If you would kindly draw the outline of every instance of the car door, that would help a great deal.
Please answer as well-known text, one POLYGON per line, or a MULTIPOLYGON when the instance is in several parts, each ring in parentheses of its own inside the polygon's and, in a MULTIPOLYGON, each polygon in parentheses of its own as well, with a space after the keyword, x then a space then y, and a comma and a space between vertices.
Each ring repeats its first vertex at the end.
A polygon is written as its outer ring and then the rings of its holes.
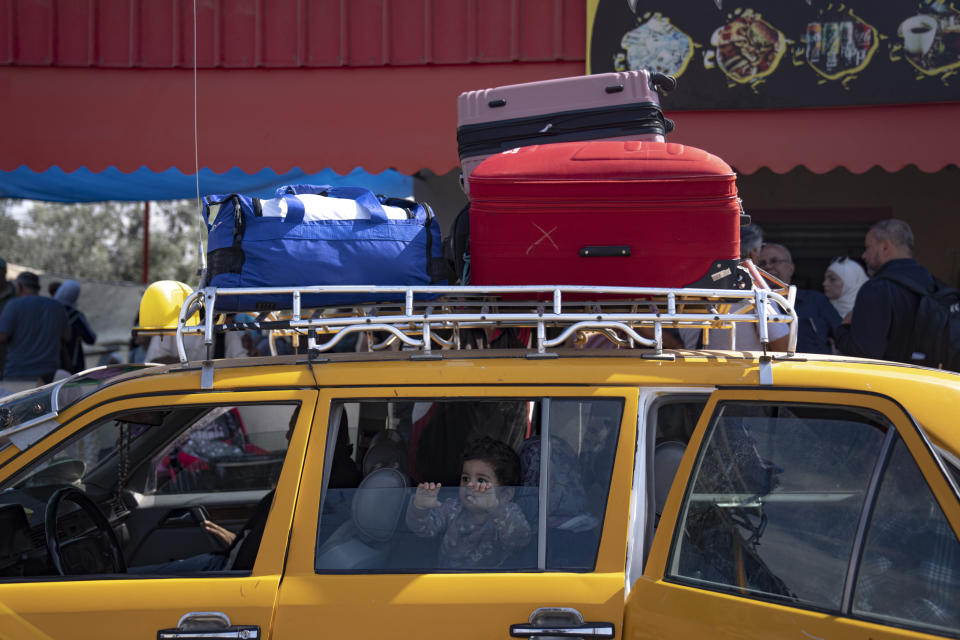
POLYGON ((960 632, 960 540, 960 509, 956 491, 922 431, 897 402, 872 393, 771 390, 719 390, 711 396, 680 463, 642 576, 634 584, 627 603, 626 638, 716 637, 725 638, 873 638, 956 637, 960 632))
MULTIPOLYGON (((188 575, 167 570, 160 574, 130 573, 0 578, 0 638, 99 638, 232 637, 255 638, 268 636, 277 595, 305 449, 317 395, 315 390, 276 389, 272 390, 175 394, 147 394, 96 404, 50 436, 53 441, 39 443, 29 452, 35 461, 42 458, 43 450, 51 450, 117 415, 143 414, 160 409, 174 412, 183 409, 248 406, 253 407, 281 406, 292 408, 295 419, 289 441, 252 569, 188 575)), ((32 463, 14 460, 0 481, 32 463)), ((134 492, 128 499, 142 501, 150 497, 134 492)), ((281 437, 289 425, 279 425, 281 437)), ((93 485, 86 485, 87 494, 94 490, 93 485)))
POLYGON ((459 386, 413 387, 396 386, 321 391, 316 423, 329 422, 326 440, 318 429, 311 435, 276 620, 276 638, 298 638, 311 629, 352 637, 439 637, 482 638, 532 635, 558 629, 583 637, 619 636, 623 609, 626 536, 636 435, 637 389, 616 387, 459 386), (459 487, 472 457, 491 461, 494 505, 483 515, 475 515, 470 489, 459 487), (433 507, 416 507, 419 483, 440 484, 433 507), (439 527, 422 526, 427 513, 446 514, 433 520, 439 527))

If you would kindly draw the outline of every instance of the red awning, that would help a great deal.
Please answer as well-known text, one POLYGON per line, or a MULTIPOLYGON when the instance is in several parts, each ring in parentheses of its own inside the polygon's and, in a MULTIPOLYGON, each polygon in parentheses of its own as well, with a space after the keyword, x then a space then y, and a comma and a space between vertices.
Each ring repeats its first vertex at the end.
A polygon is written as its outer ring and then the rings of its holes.
POLYGON ((670 136, 670 140, 704 148, 724 158, 741 173, 750 174, 767 167, 777 173, 785 173, 801 165, 815 173, 824 173, 841 166, 854 173, 861 173, 878 166, 892 173, 912 164, 924 172, 936 172, 948 165, 960 163, 960 103, 755 111, 676 112, 667 114, 677 122, 676 132, 670 136))
MULTIPOLYGON (((311 69, 207 69, 199 72, 199 165, 220 172, 236 167, 252 173, 268 167, 281 172, 297 167, 311 173, 330 167, 342 174, 359 167, 374 173, 391 168, 410 174, 426 168, 442 174, 457 165, 456 98, 462 90, 582 74, 583 62, 562 62, 311 69)), ((183 69, 30 68, 0 66, 0 93, 5 117, 0 120, 0 170, 7 171, 23 166, 39 172, 55 165, 68 172, 83 166, 95 172, 112 166, 128 172, 143 166, 159 171, 174 167, 188 174, 194 171, 193 72, 183 69)), ((720 155, 744 174, 766 167, 781 173, 802 165, 819 174, 841 166, 858 173, 879 166, 891 172, 912 164, 929 173, 960 162, 960 103, 771 111, 671 112, 678 125, 670 140, 698 146, 720 155)))

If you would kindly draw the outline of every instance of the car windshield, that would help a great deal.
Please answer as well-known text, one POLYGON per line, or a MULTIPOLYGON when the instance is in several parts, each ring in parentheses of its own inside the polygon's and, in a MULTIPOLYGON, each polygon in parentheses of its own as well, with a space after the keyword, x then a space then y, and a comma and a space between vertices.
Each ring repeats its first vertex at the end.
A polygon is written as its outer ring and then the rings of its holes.
POLYGON ((7 433, 45 416, 50 416, 61 411, 102 387, 106 382, 121 375, 143 369, 145 365, 124 364, 126 365, 112 365, 91 369, 70 378, 52 383, 38 388, 10 395, 0 399, 0 450, 10 444, 10 439, 2 437, 7 433))

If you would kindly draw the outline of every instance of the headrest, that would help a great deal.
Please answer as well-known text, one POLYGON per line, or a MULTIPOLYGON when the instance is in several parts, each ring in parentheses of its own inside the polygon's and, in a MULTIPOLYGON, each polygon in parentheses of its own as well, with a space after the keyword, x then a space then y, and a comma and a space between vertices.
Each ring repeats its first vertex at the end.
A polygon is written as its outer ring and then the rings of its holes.
POLYGON ((406 444, 399 432, 395 430, 390 429, 378 432, 372 440, 370 446, 362 460, 362 471, 365 476, 382 467, 392 467, 406 474, 409 469, 409 458, 406 444))
POLYGON ((355 493, 352 505, 352 516, 355 525, 362 536, 374 542, 384 542, 391 539, 401 518, 407 497, 407 480, 404 474, 392 467, 380 467, 364 477, 355 493))
POLYGON ((654 452, 654 486, 656 511, 657 517, 662 513, 669 491, 686 448, 685 444, 679 441, 665 441, 656 445, 654 452))

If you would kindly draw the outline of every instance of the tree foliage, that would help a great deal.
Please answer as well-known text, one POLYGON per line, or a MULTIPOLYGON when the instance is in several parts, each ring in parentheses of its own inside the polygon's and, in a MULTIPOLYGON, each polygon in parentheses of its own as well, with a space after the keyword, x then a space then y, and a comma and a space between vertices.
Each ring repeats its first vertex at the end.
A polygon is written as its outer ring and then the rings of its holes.
MULTIPOLYGON (((10 201, 0 201, 0 255, 10 262, 65 275, 104 280, 141 281, 144 243, 144 204, 134 202, 109 202, 82 204, 36 203, 17 206, 10 201)), ((149 280, 172 279, 195 284, 199 214, 193 201, 172 201, 151 204, 150 217, 149 280)))
POLYGON ((0 257, 7 256, 9 257, 10 251, 17 241, 19 230, 19 226, 18 221, 14 218, 10 212, 11 206, 11 201, 6 199, 0 199, 0 257))

